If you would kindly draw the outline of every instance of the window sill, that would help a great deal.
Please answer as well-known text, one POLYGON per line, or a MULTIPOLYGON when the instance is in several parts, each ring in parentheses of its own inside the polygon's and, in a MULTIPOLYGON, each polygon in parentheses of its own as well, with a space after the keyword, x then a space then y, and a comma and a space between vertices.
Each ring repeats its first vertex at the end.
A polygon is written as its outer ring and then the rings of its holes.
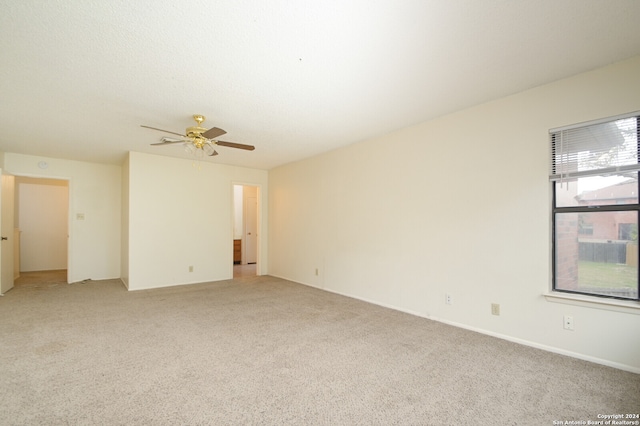
POLYGON ((628 313, 640 315, 640 303, 635 301, 628 301, 616 299, 600 298, 579 295, 567 293, 555 292, 550 292, 542 294, 548 302, 565 304, 608 310, 618 312, 628 313))

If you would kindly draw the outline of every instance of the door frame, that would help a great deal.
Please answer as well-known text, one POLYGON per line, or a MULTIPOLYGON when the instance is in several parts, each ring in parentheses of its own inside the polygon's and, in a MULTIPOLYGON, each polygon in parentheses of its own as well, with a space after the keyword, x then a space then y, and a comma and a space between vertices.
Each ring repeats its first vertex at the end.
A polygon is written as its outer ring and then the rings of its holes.
MULTIPOLYGON (((234 210, 235 206, 234 201, 235 195, 234 186, 238 185, 243 187, 247 186, 256 188, 257 207, 256 212, 256 226, 257 230, 256 255, 256 276, 262 275, 263 253, 262 246, 263 240, 262 236, 263 208, 263 185, 261 184, 243 181, 231 181, 231 225, 230 223, 231 236, 230 247, 231 259, 233 259, 233 248, 234 218, 235 220, 234 210)), ((233 261, 231 261, 231 275, 233 278, 233 261)), ((243 224, 243 246, 244 246, 244 222, 243 224)), ((243 222, 244 220, 244 199, 243 201, 243 222)), ((244 260, 244 247, 242 248, 243 254, 242 256, 244 260)))
MULTIPOLYGON (((71 178, 66 177, 29 174, 12 174, 17 178, 25 178, 45 180, 54 180, 65 181, 67 184, 67 226, 67 282, 70 282, 69 278, 72 274, 73 260, 71 256, 72 252, 71 248, 73 239, 72 214, 72 185, 73 183, 71 178)), ((20 208, 18 200, 14 200, 16 211, 20 208)))

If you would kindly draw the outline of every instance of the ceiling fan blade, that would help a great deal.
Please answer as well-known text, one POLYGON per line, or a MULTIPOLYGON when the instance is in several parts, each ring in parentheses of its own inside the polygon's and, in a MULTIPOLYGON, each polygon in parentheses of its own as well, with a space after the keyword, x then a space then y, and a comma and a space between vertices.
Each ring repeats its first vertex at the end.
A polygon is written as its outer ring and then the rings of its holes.
POLYGON ((214 156, 218 155, 217 151, 214 150, 212 154, 208 155, 210 156, 214 156))
POLYGON ((248 145, 230 142, 220 141, 216 141, 215 143, 220 146, 230 147, 235 148, 252 151, 256 148, 252 145, 248 145))
POLYGON ((149 144, 153 146, 167 145, 179 143, 183 143, 186 141, 184 140, 178 140, 167 138, 163 138, 162 137, 161 142, 149 144))
POLYGON ((161 129, 148 126, 144 125, 141 125, 141 127, 155 130, 159 131, 176 135, 183 137, 185 137, 186 136, 175 132, 174 132, 161 129))
POLYGON ((216 127, 214 127, 202 133, 202 137, 209 139, 213 139, 226 133, 228 133, 224 130, 216 127))

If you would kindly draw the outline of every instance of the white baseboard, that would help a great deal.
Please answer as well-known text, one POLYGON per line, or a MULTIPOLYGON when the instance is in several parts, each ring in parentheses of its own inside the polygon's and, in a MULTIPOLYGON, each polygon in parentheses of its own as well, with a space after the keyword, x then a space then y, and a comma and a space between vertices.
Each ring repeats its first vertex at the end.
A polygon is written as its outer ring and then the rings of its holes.
POLYGON ((624 364, 619 363, 566 350, 559 348, 530 341, 486 330, 473 327, 439 318, 428 318, 435 321, 487 335, 515 343, 570 357, 602 365, 637 374, 640 374, 640 368, 638 368, 624 364))

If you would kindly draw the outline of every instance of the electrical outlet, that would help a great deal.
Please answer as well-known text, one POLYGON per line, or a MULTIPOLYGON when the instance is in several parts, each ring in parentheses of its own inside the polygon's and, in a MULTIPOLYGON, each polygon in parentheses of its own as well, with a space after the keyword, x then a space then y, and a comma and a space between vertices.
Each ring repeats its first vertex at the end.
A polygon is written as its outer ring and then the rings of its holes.
POLYGON ((453 299, 452 295, 448 294, 445 294, 445 303, 448 305, 452 305, 453 303, 453 299))
POLYGON ((491 314, 494 315, 499 316, 500 314, 500 305, 496 303, 492 303, 491 306, 491 314))
POLYGON ((194 267, 193 266, 189 266, 189 272, 193 272, 194 271, 194 267))
POLYGON ((565 330, 568 330, 573 331, 574 329, 574 321, 572 316, 570 315, 566 315, 565 313, 563 320, 563 326, 565 330))

